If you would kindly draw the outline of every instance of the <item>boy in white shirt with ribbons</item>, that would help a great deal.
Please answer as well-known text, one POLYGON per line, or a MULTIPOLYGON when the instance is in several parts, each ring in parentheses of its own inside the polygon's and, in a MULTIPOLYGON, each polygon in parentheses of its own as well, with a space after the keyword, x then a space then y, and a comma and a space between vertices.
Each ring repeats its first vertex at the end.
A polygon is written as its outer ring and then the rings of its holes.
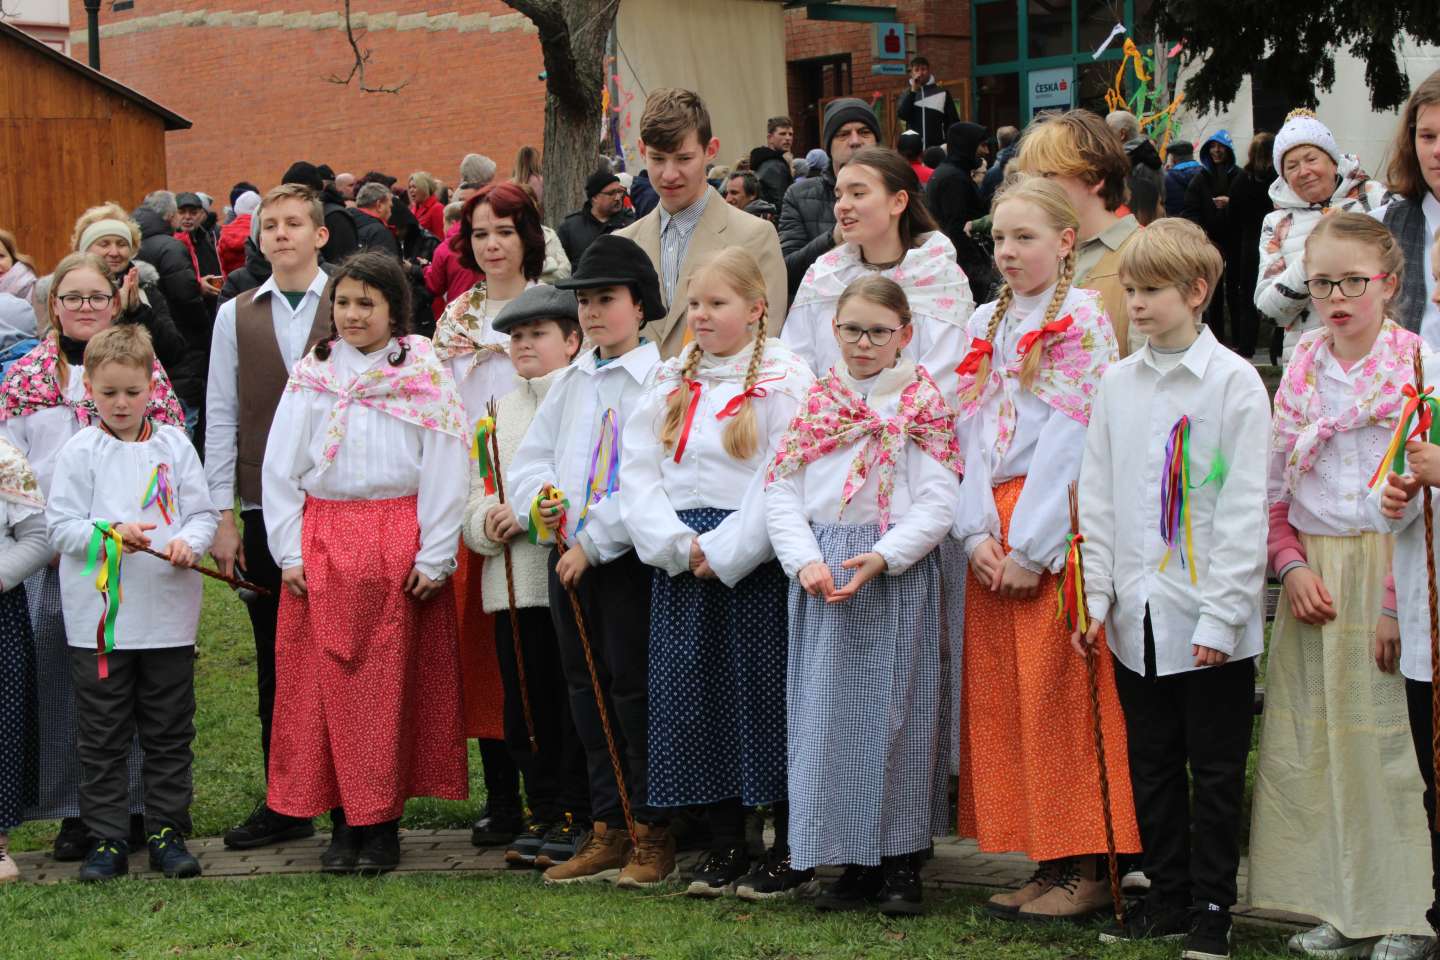
POLYGON ((1133 795, 1151 888, 1143 904, 1100 938, 1105 942, 1186 938, 1183 958, 1228 957, 1231 907, 1236 902, 1241 808, 1253 717, 1255 658, 1263 651, 1262 594, 1266 561, 1266 457, 1270 415, 1266 390, 1253 365, 1224 348, 1200 320, 1224 268, 1219 254, 1195 224, 1163 219, 1140 233, 1123 254, 1120 268, 1131 324, 1148 337, 1148 344, 1108 369, 1094 403, 1080 476, 1080 514, 1089 627, 1071 638, 1078 652, 1104 638, 1114 656, 1116 684, 1125 716, 1133 795), (1189 778, 1195 782, 1194 813, 1190 807, 1189 778))

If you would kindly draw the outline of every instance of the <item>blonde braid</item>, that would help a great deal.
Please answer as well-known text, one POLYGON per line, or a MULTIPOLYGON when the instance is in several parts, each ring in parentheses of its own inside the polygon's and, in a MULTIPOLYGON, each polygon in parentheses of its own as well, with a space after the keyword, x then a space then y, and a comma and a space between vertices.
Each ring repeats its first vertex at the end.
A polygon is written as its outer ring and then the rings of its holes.
POLYGON ((691 393, 687 386, 687 381, 692 381, 704 352, 698 342, 693 342, 681 368, 679 383, 668 399, 665 418, 659 436, 662 446, 667 452, 673 452, 683 428, 685 416, 690 400, 691 393))
POLYGON ((758 444, 758 431, 757 420, 751 397, 745 395, 754 387, 763 361, 767 334, 768 304, 765 304, 758 322, 752 353, 743 385, 740 410, 725 427, 721 441, 727 454, 738 460, 746 461, 753 455, 758 444))
MULTIPOLYGON (((1076 273, 1077 253, 1073 247, 1062 262, 1055 289, 1040 326, 1046 326, 1055 320, 1069 292, 1076 273)), ((1023 387, 1031 389, 1038 374, 1045 345, 1042 340, 1032 348, 1023 360, 1019 378, 1023 387)))
MULTIPOLYGON (((1002 285, 991 316, 985 338, 993 346, 999 327, 1013 300, 1013 291, 1008 282, 1002 285)), ((983 356, 978 363, 975 380, 963 399, 970 403, 978 401, 991 372, 991 357, 983 356)))

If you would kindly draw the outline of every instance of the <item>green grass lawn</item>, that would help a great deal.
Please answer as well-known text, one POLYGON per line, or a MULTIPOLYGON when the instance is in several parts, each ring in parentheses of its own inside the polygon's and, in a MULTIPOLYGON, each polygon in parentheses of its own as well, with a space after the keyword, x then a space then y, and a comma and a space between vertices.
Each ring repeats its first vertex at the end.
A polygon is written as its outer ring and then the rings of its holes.
MULTIPOLYGON (((640 896, 608 888, 544 890, 535 875, 398 875, 379 879, 312 876, 182 882, 121 882, 101 887, 19 885, 0 889, 0 958, 144 958, 515 957, 554 960, 577 957, 720 959, 727 958, 973 957, 1000 960, 1175 958, 1178 947, 1101 948, 1091 927, 1018 927, 990 919, 980 909, 982 893, 931 895, 929 916, 913 921, 886 921, 876 916, 821 917, 805 904, 755 906, 732 900, 719 903, 693 902, 674 890, 640 896)), ((198 644, 195 833, 214 836, 240 820, 263 794, 256 711, 253 643, 243 608, 227 589, 208 580, 198 644)), ((472 747, 472 800, 464 803, 418 800, 408 803, 404 825, 425 828, 468 828, 484 798, 479 763, 472 747)), ((1284 938, 1271 932, 1242 930, 1237 958, 1280 956, 1284 938)), ((54 823, 28 824, 12 835, 16 849, 41 849, 54 837, 54 823)))

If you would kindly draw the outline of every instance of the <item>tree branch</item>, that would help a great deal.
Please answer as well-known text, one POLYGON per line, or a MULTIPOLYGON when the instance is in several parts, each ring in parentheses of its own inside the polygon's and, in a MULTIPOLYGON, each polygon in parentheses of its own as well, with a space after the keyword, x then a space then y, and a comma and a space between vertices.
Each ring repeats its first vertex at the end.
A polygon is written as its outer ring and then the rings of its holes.
POLYGON ((343 0, 343 19, 346 37, 353 54, 354 59, 348 74, 342 78, 333 73, 326 78, 327 82, 347 87, 353 80, 358 79, 358 88, 364 93, 398 94, 411 81, 407 79, 394 86, 369 86, 366 81, 366 67, 373 53, 368 47, 362 50, 358 42, 364 35, 357 39, 353 27, 351 12, 351 0, 343 0))

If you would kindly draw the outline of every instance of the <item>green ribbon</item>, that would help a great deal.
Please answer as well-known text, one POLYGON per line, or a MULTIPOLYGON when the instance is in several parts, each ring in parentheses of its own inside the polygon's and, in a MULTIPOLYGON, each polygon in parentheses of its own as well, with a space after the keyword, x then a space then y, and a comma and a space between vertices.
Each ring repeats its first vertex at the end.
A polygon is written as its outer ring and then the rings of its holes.
POLYGON ((121 585, 121 558, 123 554, 123 540, 112 524, 106 521, 93 521, 94 529, 87 550, 86 564, 82 572, 87 576, 95 572, 95 587, 104 596, 105 608, 97 628, 97 651, 102 658, 100 671, 102 679, 108 674, 103 657, 115 648, 115 625, 123 593, 121 585))

